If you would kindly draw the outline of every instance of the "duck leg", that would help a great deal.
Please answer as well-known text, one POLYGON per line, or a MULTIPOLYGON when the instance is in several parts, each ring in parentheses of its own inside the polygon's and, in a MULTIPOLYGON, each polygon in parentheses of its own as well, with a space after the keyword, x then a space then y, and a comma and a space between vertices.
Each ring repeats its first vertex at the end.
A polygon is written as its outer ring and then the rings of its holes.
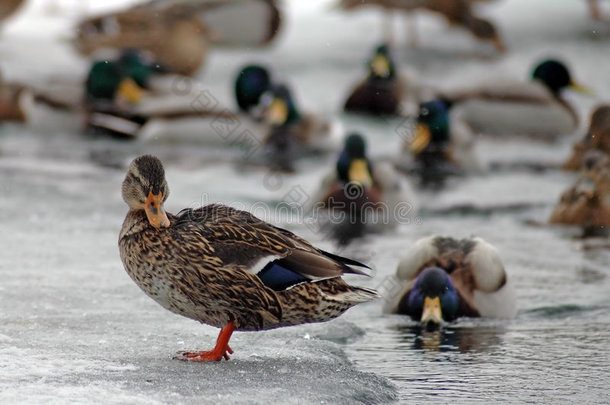
POLYGON ((196 352, 180 351, 174 357, 174 359, 185 361, 196 362, 221 361, 222 359, 229 360, 229 354, 233 354, 233 350, 229 347, 228 343, 234 330, 234 324, 230 321, 226 326, 222 328, 217 339, 216 346, 211 351, 200 351, 196 352))

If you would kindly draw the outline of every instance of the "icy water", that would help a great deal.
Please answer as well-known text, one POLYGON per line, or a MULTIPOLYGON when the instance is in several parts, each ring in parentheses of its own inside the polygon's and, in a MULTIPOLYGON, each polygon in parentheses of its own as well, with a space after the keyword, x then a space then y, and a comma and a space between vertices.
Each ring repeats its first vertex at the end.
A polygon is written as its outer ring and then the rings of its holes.
MULTIPOLYGON (((610 397, 610 315, 609 240, 581 241, 576 230, 528 225, 546 220, 561 191, 574 180, 573 176, 553 170, 541 172, 503 171, 453 181, 441 192, 415 190, 421 215, 383 234, 369 236, 340 249, 309 224, 273 210, 279 202, 300 193, 311 194, 333 160, 329 157, 300 162, 296 175, 272 176, 267 170, 243 164, 243 152, 178 142, 150 144, 84 137, 70 133, 33 131, 5 124, 0 129, 0 215, 2 250, 0 257, 0 403, 285 403, 529 403, 606 404, 610 397), (516 291, 519 310, 515 320, 462 319, 440 332, 423 332, 405 317, 382 315, 382 300, 354 308, 337 321, 260 333, 235 333, 231 344, 235 352, 230 361, 211 364, 187 364, 170 359, 177 350, 210 348, 218 330, 168 313, 141 293, 125 273, 118 255, 117 237, 126 209, 119 192, 127 163, 139 153, 156 153, 165 163, 171 195, 166 207, 170 212, 211 202, 222 202, 253 210, 262 218, 288 228, 325 249, 366 261, 376 270, 373 279, 351 277, 349 281, 392 293, 391 277, 402 254, 418 238, 432 234, 482 237, 497 246, 516 291)), ((501 73, 523 78, 536 58, 557 53, 570 61, 578 79, 596 90, 596 97, 569 96, 582 115, 610 95, 610 84, 606 70, 610 29, 590 22, 580 1, 510 1, 488 9, 506 36, 511 51, 502 58, 491 58, 458 31, 448 31, 435 18, 423 17, 420 27, 428 46, 419 49, 399 48, 399 62, 418 72, 423 81, 453 85, 501 73)), ((274 63, 274 69, 293 84, 304 110, 335 113, 349 86, 360 78, 363 59, 381 35, 378 12, 346 18, 316 3, 291 7, 284 33, 272 49, 263 52, 213 51, 200 78, 219 101, 231 106, 230 79, 239 64, 254 60, 274 63)), ((81 69, 84 65, 57 37, 42 37, 22 18, 7 27, 0 44, 3 69, 8 77, 38 79, 49 70, 81 69)), ((509 162, 525 160, 553 164, 564 160, 576 135, 555 145, 505 142, 481 142, 478 152, 484 160, 509 162)), ((374 156, 391 156, 400 144, 396 123, 339 116, 344 128, 358 128, 367 135, 374 156)), ((35 8, 28 15, 62 34, 66 17, 48 17, 35 8)), ((212 130, 203 124, 202 134, 212 130)))

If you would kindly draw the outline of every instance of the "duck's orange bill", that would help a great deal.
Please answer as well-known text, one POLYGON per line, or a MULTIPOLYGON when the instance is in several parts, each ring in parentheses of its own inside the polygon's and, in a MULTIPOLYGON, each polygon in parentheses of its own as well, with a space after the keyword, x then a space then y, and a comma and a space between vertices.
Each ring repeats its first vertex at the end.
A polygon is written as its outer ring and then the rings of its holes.
POLYGON ((121 81, 117 90, 117 97, 125 100, 132 104, 136 104, 141 101, 144 95, 144 91, 134 80, 130 78, 126 78, 121 81))
POLYGON ((170 222, 164 210, 163 205, 163 195, 160 191, 156 196, 151 190, 148 195, 147 199, 145 203, 145 211, 148 219, 151 225, 157 228, 166 227, 170 227, 170 222))
POLYGON ((595 94, 593 90, 577 82, 572 81, 570 84, 569 88, 572 90, 582 94, 589 95, 595 95, 595 94))
POLYGON ((366 188, 372 187, 373 180, 370 174, 367 161, 364 159, 356 159, 351 162, 348 172, 348 177, 350 182, 358 183, 359 184, 366 188))
POLYGON ((284 101, 280 99, 274 99, 271 103, 266 113, 266 118, 267 122, 271 125, 283 125, 287 121, 288 117, 288 107, 284 101))
POLYGON ((410 147, 412 153, 417 154, 421 153, 429 144, 431 140, 431 133, 430 129, 428 125, 423 123, 418 123, 416 127, 414 136, 412 141, 410 147))
POLYGON ((425 297, 421 320, 422 323, 426 323, 431 322, 438 324, 442 324, 442 313, 440 299, 441 298, 437 297, 433 298, 425 297))

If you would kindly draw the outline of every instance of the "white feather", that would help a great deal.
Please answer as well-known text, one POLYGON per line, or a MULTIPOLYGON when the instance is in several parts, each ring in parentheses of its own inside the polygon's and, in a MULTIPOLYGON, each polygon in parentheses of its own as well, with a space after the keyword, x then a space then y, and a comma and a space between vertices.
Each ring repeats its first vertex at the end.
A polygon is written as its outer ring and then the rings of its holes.
POLYGON ((419 269, 425 263, 438 255, 438 250, 434 243, 434 239, 438 236, 432 236, 425 238, 419 239, 409 250, 400 262, 397 269, 396 276, 401 280, 405 280, 409 281, 415 278, 419 269))
POLYGON ((484 292, 493 292, 497 290, 499 286, 506 278, 506 274, 500 257, 496 248, 479 237, 473 238, 475 245, 472 251, 466 256, 466 263, 472 267, 477 289, 484 292))

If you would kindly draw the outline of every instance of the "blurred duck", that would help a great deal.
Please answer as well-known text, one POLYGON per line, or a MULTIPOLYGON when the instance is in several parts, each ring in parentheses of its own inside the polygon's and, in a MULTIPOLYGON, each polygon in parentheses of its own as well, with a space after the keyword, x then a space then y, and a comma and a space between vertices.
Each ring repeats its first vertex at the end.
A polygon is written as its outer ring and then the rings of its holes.
POLYGON ((20 7, 24 2, 24 0, 4 0, 0 2, 0 23, 4 22, 7 19, 13 15, 20 7))
POLYGON ((573 132, 579 123, 576 111, 561 97, 562 90, 571 89, 585 93, 589 91, 574 81, 566 65, 560 61, 551 59, 540 62, 533 70, 530 82, 504 82, 496 81, 469 89, 465 89, 454 92, 445 92, 441 97, 452 105, 452 119, 460 120, 466 124, 476 133, 491 135, 527 135, 541 139, 550 140, 573 132))
POLYGON ((449 106, 443 100, 437 99, 421 103, 416 121, 414 136, 406 141, 403 149, 413 155, 415 163, 415 172, 419 174, 422 186, 442 186, 448 176, 478 171, 482 168, 474 151, 474 138, 471 132, 461 127, 459 122, 451 122, 450 117, 449 106))
POLYGON ((550 217, 549 222, 553 224, 574 225, 582 227, 584 231, 584 236, 590 236, 607 233, 610 226, 610 156, 598 150, 591 150, 584 155, 583 162, 583 173, 576 183, 562 194, 550 217), (586 187, 587 180, 591 182, 594 187, 586 187))
POLYGON ((591 115, 589 127, 583 139, 574 145, 572 154, 563 165, 563 170, 574 171, 580 170, 582 167, 583 158, 588 151, 593 150, 598 150, 610 155, 610 105, 601 105, 596 108, 591 115))
POLYGON ((145 50, 153 54, 155 59, 166 65, 171 71, 185 75, 193 75, 204 62, 209 45, 211 33, 201 21, 187 10, 177 5, 167 8, 164 12, 144 7, 137 7, 116 13, 111 13, 87 19, 79 24, 75 41, 75 45, 78 51, 86 55, 91 55, 100 49, 110 48, 114 49, 129 48, 145 50))
MULTIPOLYGON (((345 10, 350 10, 364 6, 375 6, 380 7, 386 10, 390 13, 394 11, 404 11, 410 13, 416 10, 425 10, 439 14, 447 20, 449 24, 464 29, 472 34, 476 39, 490 43, 500 52, 504 51, 505 47, 495 27, 491 22, 476 15, 473 10, 474 3, 488 2, 490 0, 340 0, 340 7, 345 10)), ((416 44, 416 33, 412 29, 411 42, 416 44)))
POLYGON ((208 1, 173 1, 154 1, 138 5, 126 10, 86 19, 79 24, 75 45, 80 52, 86 55, 90 55, 101 49, 130 47, 149 51, 170 70, 176 73, 186 75, 194 75, 205 61, 208 49, 212 45, 247 46, 268 45, 278 32, 281 19, 279 10, 275 2, 270 0, 208 1))
POLYGON ((585 0, 587 1, 590 15, 591 18, 595 20, 602 21, 604 20, 599 5, 598 0, 585 0))
POLYGON ((394 226, 402 220, 408 220, 416 214, 416 208, 413 201, 413 195, 409 187, 389 162, 373 162, 367 157, 366 143, 362 135, 354 132, 345 138, 344 147, 337 160, 335 169, 324 177, 319 188, 313 196, 312 201, 315 206, 309 208, 312 212, 322 208, 334 219, 340 218, 345 221, 337 221, 339 226, 334 229, 336 238, 342 243, 348 243, 351 239, 361 236, 367 231, 380 231, 386 228, 394 226))
POLYGON ((497 251, 493 246, 480 238, 455 239, 450 237, 433 236, 418 240, 399 263, 396 276, 400 284, 390 291, 390 296, 386 297, 384 311, 390 313, 406 315, 428 327, 436 327, 461 317, 487 317, 508 318, 516 316, 516 302, 514 292, 507 279, 507 275, 497 251))
POLYGON ((259 65, 248 65, 240 69, 236 77, 234 89, 237 106, 240 112, 245 114, 253 120, 263 125, 265 134, 263 142, 265 146, 270 167, 277 170, 290 172, 294 171, 294 163, 296 159, 306 154, 338 150, 338 142, 333 124, 321 117, 301 112, 289 87, 282 83, 273 83, 270 72, 264 67, 259 65))
POLYGON ((401 110, 401 103, 403 99, 406 87, 396 71, 394 63, 387 45, 381 45, 376 48, 372 57, 367 63, 368 74, 366 78, 356 86, 347 99, 344 106, 345 111, 357 113, 364 113, 374 115, 389 115, 400 114, 401 110))

